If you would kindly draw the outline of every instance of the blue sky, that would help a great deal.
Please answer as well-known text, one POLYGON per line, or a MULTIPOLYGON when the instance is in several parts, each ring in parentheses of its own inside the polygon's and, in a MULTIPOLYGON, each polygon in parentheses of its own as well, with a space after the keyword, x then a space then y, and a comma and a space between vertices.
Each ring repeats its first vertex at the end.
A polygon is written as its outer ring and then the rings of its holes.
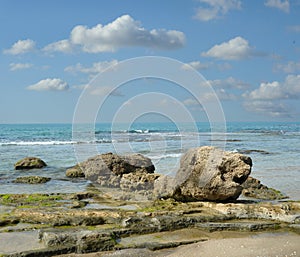
MULTIPOLYGON (((274 0, 255 1, 231 0, 154 0, 150 1, 128 0, 101 1, 91 0, 46 0, 42 1, 34 0, 0 0, 0 27, 2 32, 0 39, 0 89, 0 123, 72 122, 75 107, 84 88, 91 79, 110 65, 119 63, 127 59, 143 56, 160 56, 173 58, 192 67, 202 74, 214 89, 222 105, 226 120, 231 121, 300 121, 300 1, 274 0)), ((118 108, 129 103, 134 96, 150 91, 160 92, 178 99, 192 114, 197 121, 205 120, 205 113, 202 107, 177 87, 168 82, 152 79, 136 81, 120 87, 117 92, 109 95, 104 114, 100 117, 98 121, 110 121, 118 108)), ((175 107, 162 97, 152 104, 160 104, 163 111, 175 107)), ((184 121, 184 116, 177 119, 184 121)))

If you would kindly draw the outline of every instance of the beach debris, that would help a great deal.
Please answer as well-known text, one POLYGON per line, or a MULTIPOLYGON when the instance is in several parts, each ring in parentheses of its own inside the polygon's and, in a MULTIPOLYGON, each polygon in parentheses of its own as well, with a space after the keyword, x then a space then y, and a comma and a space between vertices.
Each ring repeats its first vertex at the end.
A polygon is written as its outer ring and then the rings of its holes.
POLYGON ((14 166, 16 170, 22 170, 33 169, 42 168, 48 165, 41 159, 37 157, 26 157, 16 162, 14 166))

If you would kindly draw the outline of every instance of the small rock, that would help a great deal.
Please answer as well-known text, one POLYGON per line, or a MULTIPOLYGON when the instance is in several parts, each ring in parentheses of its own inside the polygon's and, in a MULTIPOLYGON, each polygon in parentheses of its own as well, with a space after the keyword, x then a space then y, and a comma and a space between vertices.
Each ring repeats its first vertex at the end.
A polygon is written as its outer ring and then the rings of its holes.
POLYGON ((15 165, 14 166, 16 170, 33 169, 40 168, 42 168, 48 165, 45 162, 39 158, 35 157, 27 157, 25 158, 24 158, 15 163, 15 165))
POLYGON ((83 177, 85 176, 83 171, 82 170, 80 166, 80 164, 78 164, 66 170, 66 176, 72 178, 83 177))
POLYGON ((38 176, 28 176, 26 177, 19 177, 14 180, 13 183, 18 183, 35 184, 39 184, 46 183, 51 180, 51 178, 38 176))

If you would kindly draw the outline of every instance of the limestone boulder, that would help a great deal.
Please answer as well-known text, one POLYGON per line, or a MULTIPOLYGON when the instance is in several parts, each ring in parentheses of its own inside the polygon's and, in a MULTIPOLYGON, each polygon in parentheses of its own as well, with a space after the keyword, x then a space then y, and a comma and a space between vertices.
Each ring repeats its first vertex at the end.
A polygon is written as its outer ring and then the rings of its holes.
MULTIPOLYGON (((136 154, 124 155, 123 156, 111 153, 106 153, 91 158, 79 164, 80 167, 86 178, 103 186, 109 186, 118 187, 123 176, 127 174, 150 174, 154 173, 155 167, 150 159, 140 154, 136 154)), ((130 175, 133 177, 136 179, 136 176, 130 175)), ((126 180, 128 180, 129 176, 126 180)), ((144 176, 140 176, 141 178, 144 176)))
POLYGON ((16 170, 20 170, 33 169, 42 168, 48 165, 45 162, 39 158, 35 157, 26 157, 16 162, 14 166, 16 170))
POLYGON ((237 153, 224 151, 215 147, 207 146, 191 149, 181 157, 180 166, 175 178, 172 182, 174 184, 173 188, 172 197, 182 201, 197 201, 201 200, 216 201, 226 201, 238 199, 243 189, 241 185, 245 182, 251 172, 252 162, 250 157, 237 153))

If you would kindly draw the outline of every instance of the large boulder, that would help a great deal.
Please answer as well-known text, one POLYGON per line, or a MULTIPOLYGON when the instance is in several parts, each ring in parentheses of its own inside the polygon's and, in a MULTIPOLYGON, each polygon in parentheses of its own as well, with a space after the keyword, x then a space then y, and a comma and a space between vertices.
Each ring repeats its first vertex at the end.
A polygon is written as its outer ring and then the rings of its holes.
POLYGON ((42 168, 48 165, 45 162, 39 158, 35 157, 26 157, 16 162, 14 166, 16 170, 20 170, 33 169, 42 168))
POLYGON ((214 147, 205 146, 198 148, 190 149, 187 153, 182 156, 180 163, 180 167, 173 182, 170 182, 174 185, 173 188, 172 197, 182 201, 195 201, 199 200, 218 201, 226 201, 238 199, 243 189, 242 185, 248 177, 251 171, 252 163, 251 158, 241 154, 232 152, 227 152, 214 147))
POLYGON ((130 188, 130 185, 126 185, 129 179, 134 184, 140 177, 141 183, 143 179, 143 182, 147 181, 145 174, 153 174, 155 169, 154 165, 150 159, 140 154, 136 154, 124 155, 123 156, 111 153, 106 153, 91 158, 79 164, 79 168, 80 167, 85 177, 89 180, 97 183, 102 186, 115 187, 119 187, 122 178, 124 177, 124 182, 123 184, 124 188, 130 188))

